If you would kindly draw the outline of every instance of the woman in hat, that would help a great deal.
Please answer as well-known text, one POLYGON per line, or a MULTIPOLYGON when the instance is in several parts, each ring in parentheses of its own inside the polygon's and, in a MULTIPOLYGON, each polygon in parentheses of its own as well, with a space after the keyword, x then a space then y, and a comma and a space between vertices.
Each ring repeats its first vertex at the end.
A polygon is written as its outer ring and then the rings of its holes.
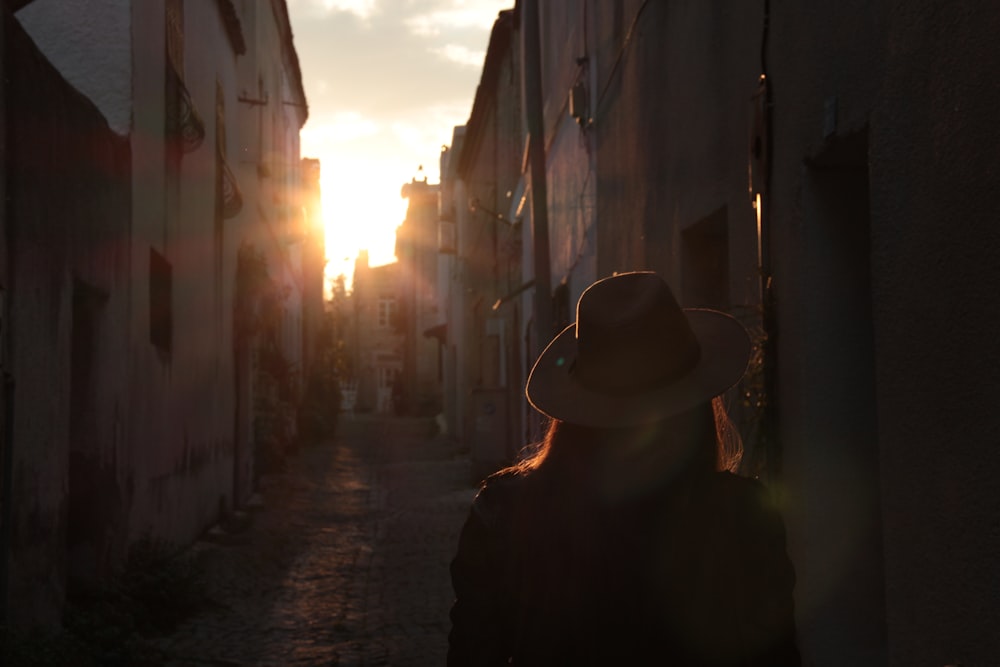
POLYGON ((554 338, 537 360, 525 387, 529 403, 552 420, 545 439, 528 458, 485 479, 465 522, 451 570, 454 591, 448 665, 728 665, 782 667, 800 664, 793 617, 794 572, 786 552, 783 523, 760 482, 733 475, 740 453, 716 426, 725 415, 718 397, 742 377, 748 362, 751 342, 738 321, 718 311, 680 308, 666 283, 654 272, 631 272, 596 281, 578 301, 576 322, 554 338))

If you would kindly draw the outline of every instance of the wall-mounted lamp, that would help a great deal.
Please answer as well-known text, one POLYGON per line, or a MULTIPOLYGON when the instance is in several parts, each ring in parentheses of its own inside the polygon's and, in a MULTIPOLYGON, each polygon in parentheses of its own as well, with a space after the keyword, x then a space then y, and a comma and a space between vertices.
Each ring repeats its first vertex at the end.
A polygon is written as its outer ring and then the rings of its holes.
POLYGON ((490 210, 482 206, 476 196, 469 199, 468 208, 470 212, 475 213, 481 211, 493 218, 510 226, 517 226, 521 221, 520 217, 517 220, 511 221, 501 214, 490 210))

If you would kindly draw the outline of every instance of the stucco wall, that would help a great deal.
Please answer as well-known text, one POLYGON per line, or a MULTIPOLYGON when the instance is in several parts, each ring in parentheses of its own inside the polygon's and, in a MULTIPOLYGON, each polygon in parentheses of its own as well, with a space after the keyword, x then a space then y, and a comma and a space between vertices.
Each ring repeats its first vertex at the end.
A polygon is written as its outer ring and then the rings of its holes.
POLYGON ((1000 93, 993 76, 1000 68, 1000 52, 995 37, 1000 29, 1000 11, 973 3, 890 2, 884 73, 873 117, 871 162, 873 220, 873 291, 878 359, 877 371, 890 665, 939 664, 992 665, 1000 658, 1000 566, 1000 498, 995 481, 1000 474, 998 397, 1000 306, 995 290, 1000 283, 1000 204, 995 193, 1000 189, 998 109, 1000 93))
POLYGON ((217 519, 221 510, 232 508, 234 417, 232 313, 237 248, 244 233, 238 223, 223 222, 221 264, 217 268, 215 218, 216 118, 216 84, 221 84, 227 120, 227 154, 234 154, 238 144, 236 58, 214 3, 186 3, 184 14, 184 84, 206 131, 202 143, 182 156, 175 190, 167 186, 163 138, 166 104, 162 74, 166 56, 164 7, 134 2, 136 130, 132 137, 135 158, 133 222, 133 306, 130 381, 133 387, 129 426, 130 441, 134 444, 133 460, 139 482, 130 520, 133 536, 150 534, 184 543, 217 519), (150 343, 149 261, 152 248, 172 263, 173 323, 170 351, 165 351, 150 343))

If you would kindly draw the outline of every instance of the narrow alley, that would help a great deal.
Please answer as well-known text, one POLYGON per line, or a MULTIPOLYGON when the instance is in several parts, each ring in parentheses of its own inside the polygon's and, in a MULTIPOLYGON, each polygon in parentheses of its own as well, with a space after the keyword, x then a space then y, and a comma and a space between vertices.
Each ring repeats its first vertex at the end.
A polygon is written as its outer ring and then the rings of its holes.
POLYGON ((394 666, 444 664, 451 593, 448 568, 462 521, 476 490, 469 477, 468 458, 457 451, 454 441, 435 433, 434 423, 426 419, 345 418, 332 442, 303 450, 290 461, 286 472, 265 479, 261 489, 262 507, 252 512, 248 527, 230 534, 219 533, 194 547, 207 572, 211 596, 220 606, 191 618, 161 642, 161 649, 173 658, 169 665, 277 666, 282 665, 394 666))

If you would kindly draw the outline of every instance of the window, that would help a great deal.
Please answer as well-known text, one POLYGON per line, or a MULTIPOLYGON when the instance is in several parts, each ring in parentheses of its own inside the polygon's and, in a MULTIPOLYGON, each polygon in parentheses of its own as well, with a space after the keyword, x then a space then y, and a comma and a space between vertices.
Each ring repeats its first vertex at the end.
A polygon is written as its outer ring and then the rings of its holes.
POLYGON ((377 307, 377 324, 379 328, 388 328, 393 325, 396 313, 396 303, 394 298, 390 297, 383 297, 379 299, 377 307))
POLYGON ((381 366, 377 368, 377 379, 378 387, 383 388, 392 388, 398 375, 398 371, 396 369, 388 367, 381 366))
POLYGON ((170 352, 172 343, 172 266, 166 258, 155 250, 150 248, 149 282, 150 340, 156 347, 165 352, 170 352))

